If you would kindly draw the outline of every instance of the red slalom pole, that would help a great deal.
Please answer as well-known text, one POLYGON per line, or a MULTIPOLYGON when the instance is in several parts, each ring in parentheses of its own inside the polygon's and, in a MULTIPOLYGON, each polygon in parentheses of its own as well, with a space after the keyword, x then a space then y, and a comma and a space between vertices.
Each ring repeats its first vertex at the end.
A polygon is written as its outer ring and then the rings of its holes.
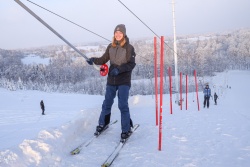
POLYGON ((162 118, 163 102, 163 81, 164 63, 163 64, 164 60, 164 38, 165 37, 161 36, 161 40, 160 61, 160 112, 159 133, 159 141, 158 150, 161 151, 162 143, 162 118))
POLYGON ((186 75, 186 111, 188 108, 188 75, 186 75))
POLYGON ((182 72, 180 72, 180 108, 182 111, 182 72))
POLYGON ((170 114, 172 114, 172 73, 171 68, 170 66, 168 71, 169 75, 169 79, 170 91, 170 114))
POLYGON ((198 111, 200 111, 199 101, 198 94, 198 88, 197 77, 196 70, 194 70, 194 74, 196 87, 196 95, 197 99, 198 111))
POLYGON ((157 62, 157 39, 158 38, 154 37, 154 66, 155 82, 155 99, 156 115, 156 126, 158 126, 158 77, 157 62))

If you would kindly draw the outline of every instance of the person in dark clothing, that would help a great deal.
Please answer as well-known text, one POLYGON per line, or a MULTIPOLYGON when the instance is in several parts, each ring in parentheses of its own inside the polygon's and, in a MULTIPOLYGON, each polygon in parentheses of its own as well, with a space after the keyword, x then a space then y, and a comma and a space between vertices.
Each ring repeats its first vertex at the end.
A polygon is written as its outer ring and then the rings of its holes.
POLYGON ((215 91, 214 96, 214 100, 216 106, 217 104, 218 95, 217 95, 215 91))
POLYGON ((44 111, 45 113, 45 108, 43 100, 41 100, 40 105, 40 106, 42 110, 42 115, 45 115, 44 111))
POLYGON ((95 135, 99 134, 110 122, 111 110, 117 91, 118 93, 118 107, 121 113, 121 131, 122 129, 121 138, 122 140, 128 138, 131 133, 131 127, 133 127, 132 121, 130 117, 130 112, 128 104, 129 92, 131 85, 131 77, 132 71, 136 65, 135 60, 136 55, 133 46, 129 43, 129 39, 126 34, 126 28, 124 24, 120 24, 115 27, 114 36, 111 44, 109 44, 104 54, 99 58, 93 57, 87 60, 88 65, 93 65, 93 63, 97 65, 102 65, 110 61, 109 71, 107 79, 105 98, 102 105, 102 110, 100 114, 99 121, 98 120, 99 125, 96 128, 95 135))
POLYGON ((206 84, 206 86, 203 91, 204 95, 204 109, 207 103, 207 108, 209 108, 209 101, 211 94, 211 89, 210 89, 208 84, 206 84))

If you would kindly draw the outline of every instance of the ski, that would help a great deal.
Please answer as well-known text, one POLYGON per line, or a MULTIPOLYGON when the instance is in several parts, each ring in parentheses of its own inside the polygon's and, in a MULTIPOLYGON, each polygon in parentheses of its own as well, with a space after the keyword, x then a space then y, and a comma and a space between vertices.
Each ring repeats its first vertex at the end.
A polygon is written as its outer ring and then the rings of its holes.
POLYGON ((119 144, 117 146, 110 155, 101 166, 102 167, 109 167, 113 162, 116 158, 123 147, 126 143, 129 138, 130 138, 133 133, 139 126, 139 124, 136 124, 132 129, 132 134, 125 140, 120 140, 119 144))
POLYGON ((114 124, 118 121, 116 119, 115 121, 111 121, 109 125, 107 125, 101 133, 95 134, 89 139, 86 141, 82 143, 77 147, 70 152, 71 155, 79 154, 82 149, 86 147, 91 143, 107 129, 109 128, 109 126, 114 124))

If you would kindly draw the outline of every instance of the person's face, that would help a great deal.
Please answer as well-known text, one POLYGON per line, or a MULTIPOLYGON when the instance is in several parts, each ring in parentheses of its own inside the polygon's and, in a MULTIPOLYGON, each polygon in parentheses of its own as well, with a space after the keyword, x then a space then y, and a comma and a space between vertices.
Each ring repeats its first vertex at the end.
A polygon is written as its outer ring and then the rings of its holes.
POLYGON ((123 37, 124 36, 122 32, 120 31, 116 31, 114 35, 115 35, 115 39, 118 41, 120 41, 123 37))

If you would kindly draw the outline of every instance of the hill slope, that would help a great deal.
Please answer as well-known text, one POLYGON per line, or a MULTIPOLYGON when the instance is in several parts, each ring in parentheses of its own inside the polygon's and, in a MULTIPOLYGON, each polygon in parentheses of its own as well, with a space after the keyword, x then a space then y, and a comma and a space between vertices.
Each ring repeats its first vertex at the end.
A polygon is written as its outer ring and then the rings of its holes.
MULTIPOLYGON (((123 149, 113 165, 119 167, 128 166, 132 167, 139 166, 156 166, 163 167, 167 166, 182 167, 219 167, 223 166, 232 167, 247 167, 250 163, 250 114, 248 107, 249 95, 250 91, 247 89, 250 84, 250 71, 229 71, 207 79, 212 87, 212 91, 216 91, 219 96, 217 107, 210 99, 211 104, 210 109, 202 108, 198 111, 194 93, 190 93, 188 97, 188 111, 185 110, 185 103, 182 112, 177 105, 173 104, 173 114, 169 115, 169 95, 164 95, 162 151, 158 151, 158 128, 155 124, 155 101, 153 96, 134 96, 129 99, 131 114, 134 123, 139 123, 140 126, 123 149)), ((1 94, 0 103, 0 166, 20 167, 29 166, 56 166, 87 167, 100 166, 115 147, 120 137, 120 112, 117 106, 117 98, 115 101, 112 111, 112 120, 117 119, 119 122, 106 131, 104 135, 101 136, 79 154, 74 156, 70 155, 69 152, 80 143, 92 136, 96 126, 100 111, 103 98, 102 96, 92 96, 88 95, 47 93, 34 91, 20 91, 12 92, 0 89, 1 94), (46 115, 42 117, 39 105, 40 99, 44 99, 46 110, 46 115)), ((203 96, 201 91, 199 94, 200 106, 202 107, 203 96)))

